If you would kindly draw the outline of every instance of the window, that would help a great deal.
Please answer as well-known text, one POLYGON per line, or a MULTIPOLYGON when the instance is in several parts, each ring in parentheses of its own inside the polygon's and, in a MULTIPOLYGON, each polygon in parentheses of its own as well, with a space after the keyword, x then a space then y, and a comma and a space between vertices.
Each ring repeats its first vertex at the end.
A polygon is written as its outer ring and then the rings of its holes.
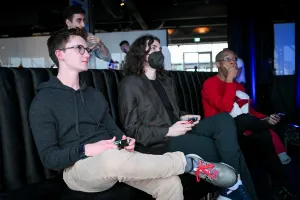
POLYGON ((276 75, 294 75, 295 73, 295 23, 277 23, 279 24, 274 24, 274 67, 276 71, 276 75))
POLYGON ((194 44, 172 45, 168 47, 171 53, 171 56, 172 70, 193 71, 195 66, 197 66, 197 71, 205 71, 209 72, 213 71, 217 71, 216 67, 215 66, 215 58, 216 54, 225 48, 228 48, 228 43, 226 42, 220 42, 218 43, 194 44))

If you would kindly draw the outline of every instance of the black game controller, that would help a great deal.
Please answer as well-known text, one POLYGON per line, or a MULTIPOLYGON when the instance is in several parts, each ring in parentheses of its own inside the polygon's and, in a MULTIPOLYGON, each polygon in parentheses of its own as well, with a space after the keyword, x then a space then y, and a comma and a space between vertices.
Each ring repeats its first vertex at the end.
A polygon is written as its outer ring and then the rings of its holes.
POLYGON ((119 140, 114 142, 114 144, 118 146, 119 148, 123 148, 129 145, 129 144, 131 140, 130 139, 126 139, 124 140, 119 140))
POLYGON ((191 117, 193 118, 189 118, 187 121, 192 124, 193 123, 197 121, 199 119, 196 117, 191 117))

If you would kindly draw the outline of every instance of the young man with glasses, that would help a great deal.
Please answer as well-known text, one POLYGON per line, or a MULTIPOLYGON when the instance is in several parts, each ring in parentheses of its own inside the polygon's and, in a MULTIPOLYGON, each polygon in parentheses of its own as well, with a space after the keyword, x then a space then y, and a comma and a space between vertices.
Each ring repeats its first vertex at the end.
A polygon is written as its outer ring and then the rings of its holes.
POLYGON ((79 80, 79 73, 88 70, 89 51, 85 40, 85 34, 82 34, 83 29, 75 29, 64 29, 55 33, 49 38, 47 43, 50 56, 53 61, 58 67, 58 75, 43 83, 38 86, 38 91, 30 107, 29 115, 30 125, 41 161, 46 168, 56 170, 63 170, 63 179, 70 189, 85 192, 99 192, 107 190, 119 181, 141 190, 160 200, 183 200, 183 189, 178 174, 189 173, 218 185, 231 186, 237 182, 237 175, 234 169, 222 163, 210 163, 203 160, 197 155, 185 155, 181 152, 168 153, 161 155, 142 154, 134 151, 135 140, 126 136, 117 126, 109 113, 109 107, 102 93, 91 87, 87 87, 85 83, 79 80), (215 177, 211 178, 204 173, 206 165, 214 166, 215 177), (125 141, 128 146, 118 147, 116 141, 121 139, 125 141))
POLYGON ((283 145, 278 136, 275 132, 269 130, 270 126, 279 122, 280 118, 278 115, 271 115, 268 117, 255 111, 251 105, 251 100, 245 92, 245 90, 243 86, 235 80, 238 74, 237 57, 236 53, 228 49, 224 49, 216 55, 216 65, 218 69, 218 74, 209 78, 204 82, 201 93, 205 117, 210 117, 221 112, 226 112, 231 114, 235 119, 239 141, 239 143, 243 152, 247 162, 250 167, 257 167, 258 163, 264 163, 268 170, 270 176, 272 180, 273 186, 276 190, 280 192, 282 196, 290 194, 285 188, 285 184, 287 181, 282 163, 286 164, 290 162, 290 158, 286 153, 283 145))
MULTIPOLYGON (((87 36, 87 41, 88 47, 93 51, 90 51, 89 65, 89 69, 96 68, 96 58, 102 59, 103 60, 109 62, 112 60, 111 55, 108 49, 100 39, 100 38, 90 33, 87 36)), ((65 22, 65 23, 69 29, 78 27, 76 28, 84 29, 85 27, 85 12, 81 7, 76 5, 73 5, 66 8, 63 14, 65 22)))

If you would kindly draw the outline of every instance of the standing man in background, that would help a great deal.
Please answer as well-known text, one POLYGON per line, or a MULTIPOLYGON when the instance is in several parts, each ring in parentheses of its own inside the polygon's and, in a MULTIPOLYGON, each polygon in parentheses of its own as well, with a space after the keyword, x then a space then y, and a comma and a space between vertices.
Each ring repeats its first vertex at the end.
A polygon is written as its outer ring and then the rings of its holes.
MULTIPOLYGON (((123 53, 127 54, 128 53, 130 49, 130 45, 128 41, 126 40, 124 40, 119 43, 120 49, 123 53)), ((120 65, 120 70, 122 70, 124 65, 124 60, 123 60, 120 65)))
POLYGON ((126 54, 127 54, 130 48, 130 45, 128 41, 126 40, 122 40, 124 41, 121 41, 119 45, 122 52, 126 54))
MULTIPOLYGON (((92 51, 91 50, 88 64, 89 62, 89 69, 97 68, 96 67, 96 57, 105 61, 109 62, 112 60, 111 55, 109 51, 102 41, 101 42, 100 38, 90 33, 89 33, 87 38, 87 42, 88 46, 92 51)), ((73 5, 66 8, 63 14, 65 22, 68 28, 68 29, 77 27, 82 29, 85 28, 85 11, 79 6, 73 5)))

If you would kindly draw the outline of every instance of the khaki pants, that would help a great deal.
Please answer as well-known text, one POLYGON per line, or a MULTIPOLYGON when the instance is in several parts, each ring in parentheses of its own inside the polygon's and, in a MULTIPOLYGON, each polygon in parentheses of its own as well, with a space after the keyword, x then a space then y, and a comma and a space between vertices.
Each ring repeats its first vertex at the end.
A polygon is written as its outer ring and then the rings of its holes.
POLYGON ((64 170, 63 177, 65 182, 70 189, 78 191, 89 192, 99 192, 104 191, 112 187, 117 181, 122 182, 141 190, 151 195, 158 200, 183 200, 183 189, 180 179, 177 175, 183 174, 186 166, 186 160, 184 154, 181 152, 167 153, 163 155, 156 155, 144 154, 136 152, 129 152, 125 150, 117 150, 108 150, 94 157, 91 157, 77 162, 72 166, 64 170))

